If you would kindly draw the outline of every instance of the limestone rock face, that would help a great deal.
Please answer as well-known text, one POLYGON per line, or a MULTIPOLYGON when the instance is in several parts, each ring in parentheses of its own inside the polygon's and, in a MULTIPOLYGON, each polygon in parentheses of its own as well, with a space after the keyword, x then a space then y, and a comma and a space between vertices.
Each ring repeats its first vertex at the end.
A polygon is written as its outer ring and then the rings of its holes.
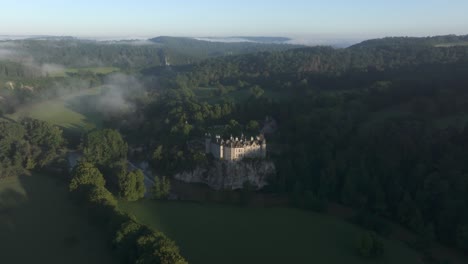
POLYGON ((247 181, 249 182, 259 190, 268 184, 268 178, 276 173, 274 162, 264 160, 246 161, 235 162, 221 161, 214 161, 214 165, 207 167, 198 167, 191 171, 187 171, 179 173, 173 176, 176 179, 188 183, 202 183, 206 184, 212 188, 218 190, 224 189, 233 190, 243 188, 243 184, 247 181))

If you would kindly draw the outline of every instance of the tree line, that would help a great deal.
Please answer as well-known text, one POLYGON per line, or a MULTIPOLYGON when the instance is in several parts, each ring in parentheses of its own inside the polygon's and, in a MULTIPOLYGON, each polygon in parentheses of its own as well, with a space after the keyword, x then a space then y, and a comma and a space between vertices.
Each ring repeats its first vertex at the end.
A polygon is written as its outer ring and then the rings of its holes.
MULTIPOLYGON (((134 216, 128 214, 119 209, 115 196, 126 200, 133 201, 143 198, 145 194, 144 176, 141 170, 128 171, 127 166, 127 158, 128 147, 118 131, 108 129, 89 132, 83 139, 82 147, 83 153, 83 159, 72 169, 69 187, 70 192, 76 201, 85 206, 92 215, 92 220, 98 225, 105 229, 114 248, 124 263, 153 263, 176 264, 188 263, 180 254, 179 249, 175 243, 163 234, 138 223, 134 216)), ((168 186, 164 179, 165 190, 157 194, 167 195, 166 191, 168 186)))

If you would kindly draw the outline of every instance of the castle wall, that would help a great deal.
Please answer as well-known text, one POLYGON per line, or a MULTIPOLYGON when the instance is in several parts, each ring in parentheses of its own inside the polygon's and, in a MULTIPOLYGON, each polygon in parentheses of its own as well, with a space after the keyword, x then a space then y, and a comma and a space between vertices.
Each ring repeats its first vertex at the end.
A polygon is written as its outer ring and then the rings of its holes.
POLYGON ((227 160, 231 160, 231 161, 235 159, 234 156, 234 148, 230 147, 224 147, 224 159, 227 160))
MULTIPOLYGON (((263 140, 261 145, 251 139, 251 141, 239 141, 236 137, 236 140, 232 142, 233 138, 226 143, 218 137, 214 143, 210 138, 205 139, 205 153, 211 153, 217 159, 222 159, 232 161, 243 159, 244 157, 248 157, 252 158, 257 157, 266 158, 266 144, 264 140, 263 140)), ((256 140, 259 140, 258 136, 256 140)))

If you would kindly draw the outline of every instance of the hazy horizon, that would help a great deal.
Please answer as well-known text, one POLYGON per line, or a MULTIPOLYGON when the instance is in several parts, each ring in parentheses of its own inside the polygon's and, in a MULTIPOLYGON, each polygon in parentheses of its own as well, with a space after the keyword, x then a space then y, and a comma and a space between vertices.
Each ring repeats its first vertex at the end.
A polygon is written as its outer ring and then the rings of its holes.
POLYGON ((233 3, 224 3, 212 0, 192 2, 178 0, 169 2, 136 0, 131 2, 106 0, 97 2, 86 0, 78 2, 53 0, 41 1, 7 2, 3 4, 3 13, 0 19, 0 24, 9 26, 0 29, 0 35, 22 35, 73 36, 83 38, 112 38, 116 39, 145 38, 161 36, 210 37, 246 36, 278 36, 298 39, 303 38, 367 39, 389 36, 425 36, 455 34, 460 35, 468 34, 468 18, 463 10, 468 10, 468 1, 452 0, 449 5, 444 1, 432 0, 426 1, 416 0, 411 2, 398 0, 386 4, 380 1, 360 0, 351 2, 342 0, 322 1, 291 0, 286 3, 282 1, 267 1, 263 0, 251 1, 240 0, 233 3))

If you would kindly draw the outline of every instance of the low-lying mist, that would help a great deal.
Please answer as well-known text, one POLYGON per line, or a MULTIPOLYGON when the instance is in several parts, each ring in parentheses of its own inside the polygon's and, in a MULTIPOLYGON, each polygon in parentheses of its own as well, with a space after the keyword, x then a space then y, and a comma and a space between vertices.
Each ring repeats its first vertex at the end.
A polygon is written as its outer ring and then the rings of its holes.
POLYGON ((35 72, 39 75, 44 76, 53 75, 65 72, 65 67, 59 64, 51 63, 41 63, 37 62, 35 58, 30 54, 26 52, 21 49, 21 45, 11 42, 2 42, 0 45, 0 61, 7 61, 17 63, 35 72))
POLYGON ((131 99, 144 91, 143 85, 139 82, 135 76, 119 73, 115 73, 110 75, 105 78, 104 83, 101 94, 97 102, 96 109, 102 112, 109 113, 129 112, 135 110, 135 104, 131 99))

